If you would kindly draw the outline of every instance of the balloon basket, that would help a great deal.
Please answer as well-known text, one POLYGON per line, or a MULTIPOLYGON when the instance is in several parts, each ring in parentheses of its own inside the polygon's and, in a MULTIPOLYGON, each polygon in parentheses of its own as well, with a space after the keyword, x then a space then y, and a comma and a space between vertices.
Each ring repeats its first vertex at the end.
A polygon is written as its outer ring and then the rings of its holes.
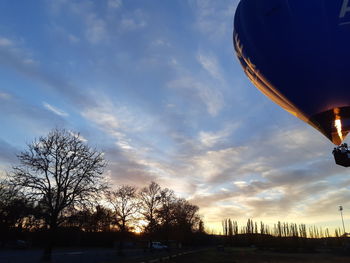
POLYGON ((334 149, 332 153, 333 153, 336 164, 346 167, 350 167, 350 151, 347 144, 345 143, 335 148, 334 149))

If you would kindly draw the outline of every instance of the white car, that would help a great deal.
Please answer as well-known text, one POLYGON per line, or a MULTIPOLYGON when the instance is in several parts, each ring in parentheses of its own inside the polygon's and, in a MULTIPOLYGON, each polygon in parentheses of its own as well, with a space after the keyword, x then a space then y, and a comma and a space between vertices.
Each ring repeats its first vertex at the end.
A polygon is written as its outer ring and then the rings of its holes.
POLYGON ((160 249, 158 250, 162 249, 166 249, 169 247, 165 245, 164 245, 159 242, 152 242, 151 244, 151 248, 156 249, 160 249))

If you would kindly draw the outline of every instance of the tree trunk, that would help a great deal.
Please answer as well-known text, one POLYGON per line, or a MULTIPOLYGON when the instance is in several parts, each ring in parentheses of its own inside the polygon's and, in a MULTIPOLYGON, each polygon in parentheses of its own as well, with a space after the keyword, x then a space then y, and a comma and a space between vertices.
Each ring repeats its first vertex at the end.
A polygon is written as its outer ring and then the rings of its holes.
POLYGON ((48 234, 48 238, 46 246, 45 246, 42 258, 42 262, 52 262, 52 251, 54 247, 56 238, 57 229, 57 225, 56 221, 58 221, 54 219, 51 221, 50 228, 48 234))
POLYGON ((125 235, 126 233, 124 221, 122 226, 121 233, 121 237, 119 242, 118 253, 119 256, 124 256, 123 247, 124 249, 123 245, 124 247, 125 235))

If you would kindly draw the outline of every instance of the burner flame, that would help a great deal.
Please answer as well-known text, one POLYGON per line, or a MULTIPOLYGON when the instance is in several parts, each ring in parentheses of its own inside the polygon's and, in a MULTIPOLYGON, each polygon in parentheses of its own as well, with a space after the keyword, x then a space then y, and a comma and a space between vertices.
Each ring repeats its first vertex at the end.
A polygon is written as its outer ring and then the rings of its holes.
POLYGON ((341 120, 340 118, 338 119, 336 119, 335 122, 335 127, 336 127, 339 138, 343 141, 342 131, 342 127, 341 120))

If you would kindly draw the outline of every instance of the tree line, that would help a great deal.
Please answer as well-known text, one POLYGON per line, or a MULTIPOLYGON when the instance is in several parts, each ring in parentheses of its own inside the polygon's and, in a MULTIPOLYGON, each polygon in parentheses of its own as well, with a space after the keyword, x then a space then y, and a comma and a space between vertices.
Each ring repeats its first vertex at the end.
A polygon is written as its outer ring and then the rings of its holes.
POLYGON ((33 201, 24 194, 13 187, 8 182, 2 181, 0 184, 0 227, 2 234, 12 229, 33 231, 45 229, 49 230, 59 227, 73 227, 88 232, 105 232, 112 231, 141 233, 151 235, 149 234, 161 233, 162 239, 169 239, 185 231, 192 232, 204 232, 204 225, 202 220, 198 213, 199 208, 184 199, 176 197, 173 191, 167 188, 162 189, 157 183, 153 182, 147 186, 140 189, 129 185, 118 186, 116 190, 105 191, 103 201, 99 205, 97 201, 88 206, 76 208, 72 207, 66 209, 60 212, 55 222, 53 223, 51 211, 46 207, 44 203, 33 201))
POLYGON ((300 223, 300 224, 284 222, 279 221, 271 227, 272 226, 268 225, 261 221, 259 222, 255 222, 251 219, 248 219, 246 225, 239 226, 236 220, 226 219, 222 220, 222 232, 224 236, 230 236, 242 234, 254 234, 267 235, 277 237, 291 237, 310 238, 314 238, 318 239, 320 238, 339 237, 345 234, 338 228, 334 229, 334 235, 330 234, 329 229, 315 226, 308 226, 305 224, 300 223))
POLYGON ((42 137, 27 145, 27 149, 17 155, 20 164, 15 166, 5 179, 0 181, 0 228, 3 240, 14 230, 33 231, 46 230, 50 236, 45 255, 50 255, 58 228, 75 228, 85 232, 119 232, 123 238, 130 232, 139 232, 150 239, 159 238, 166 240, 173 239, 182 240, 196 232, 204 232, 204 225, 198 213, 199 208, 188 201, 175 195, 173 190, 166 188, 161 188, 155 181, 140 189, 130 185, 123 185, 112 188, 104 178, 103 173, 107 163, 102 152, 88 146, 78 135, 63 129, 54 129, 46 136, 42 137))
POLYGON ((334 235, 331 235, 329 229, 315 226, 308 226, 305 224, 301 224, 282 222, 278 221, 276 224, 270 225, 266 224, 262 221, 256 222, 251 219, 248 219, 246 224, 239 226, 236 220, 224 219, 222 222, 222 229, 223 233, 221 241, 222 244, 230 246, 252 246, 263 250, 265 249, 283 252, 312 252, 318 249, 336 249, 345 248, 348 243, 347 238, 348 240, 347 234, 342 232, 339 228, 335 229, 334 235))

